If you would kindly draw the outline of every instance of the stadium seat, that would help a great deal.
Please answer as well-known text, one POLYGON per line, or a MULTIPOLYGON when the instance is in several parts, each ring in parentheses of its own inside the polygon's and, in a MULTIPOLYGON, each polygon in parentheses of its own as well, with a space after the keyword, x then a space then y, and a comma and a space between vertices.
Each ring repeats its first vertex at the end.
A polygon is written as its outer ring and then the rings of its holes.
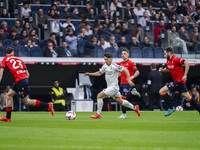
POLYGON ((22 46, 21 46, 18 51, 18 56, 21 57, 29 57, 30 56, 30 52, 28 47, 22 46))
POLYGON ((98 48, 97 46, 94 50, 94 57, 103 58, 105 53, 105 51, 100 45, 98 48))
POLYGON ((5 52, 4 48, 0 46, 0 57, 5 57, 5 52))
POLYGON ((42 51, 40 47, 39 46, 35 46, 31 48, 30 51, 30 56, 33 57, 42 57, 42 51))
POLYGON ((85 40, 79 40, 78 43, 78 53, 80 56, 84 56, 83 55, 85 49, 85 46, 87 41, 85 40))
POLYGON ((115 41, 116 43, 120 42, 121 38, 121 36, 119 35, 114 35, 115 37, 115 41))
POLYGON ((143 58, 154 58, 154 54, 152 49, 149 47, 144 47, 142 51, 143 58))
POLYGON ((110 33, 112 32, 110 28, 104 28, 102 29, 110 33))
POLYGON ((19 45, 24 46, 25 45, 25 41, 21 39, 19 39, 19 45))
POLYGON ((130 57, 133 58, 142 58, 142 52, 140 48, 138 47, 131 47, 130 50, 130 57))
POLYGON ((155 54, 155 58, 164 58, 164 49, 161 47, 156 47, 154 50, 155 54))
POLYGON ((65 13, 59 13, 60 20, 61 19, 66 19, 66 17, 67 17, 65 13))
POLYGON ((119 58, 123 57, 121 56, 122 50, 124 48, 128 49, 127 48, 127 47, 119 47, 117 52, 118 54, 118 58, 119 58))
POLYGON ((10 33, 4 33, 4 34, 6 37, 7 38, 9 34, 10 33))
POLYGON ((116 49, 113 47, 109 47, 105 49, 105 52, 109 52, 113 54, 113 58, 117 58, 118 57, 116 49))
POLYGON ((182 52, 182 48, 178 46, 174 46, 176 47, 173 47, 174 53, 177 54, 181 54, 182 52))
POLYGON ((46 40, 42 40, 40 43, 41 50, 42 49, 46 46, 47 41, 46 40))
POLYGON ((18 48, 15 46, 9 46, 12 47, 14 50, 14 55, 17 56, 18 56, 18 48))
POLYGON ((125 35, 126 41, 126 43, 130 43, 132 40, 132 36, 130 35, 125 35))
POLYGON ((3 47, 6 48, 12 44, 14 42, 10 39, 5 39, 3 42, 3 47))
POLYGON ((132 34, 130 33, 135 29, 131 28, 126 29, 128 30, 128 34, 132 34))

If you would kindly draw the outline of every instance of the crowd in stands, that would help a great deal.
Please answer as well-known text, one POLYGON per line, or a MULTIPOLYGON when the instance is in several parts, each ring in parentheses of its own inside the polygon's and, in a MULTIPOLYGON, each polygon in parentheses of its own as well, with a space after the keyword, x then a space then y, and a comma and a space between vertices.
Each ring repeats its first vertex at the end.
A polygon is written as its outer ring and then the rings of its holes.
MULTIPOLYGON (((18 51, 23 50, 23 51, 28 50, 27 55, 28 56, 32 54, 31 49, 33 47, 38 47, 40 54, 37 56, 52 57, 100 57, 94 54, 101 48, 105 51, 113 52, 113 50, 117 53, 116 57, 120 57, 120 48, 125 47, 129 49, 133 47, 139 49, 142 57, 143 57, 143 49, 149 46, 149 50, 153 52, 156 47, 162 47, 161 40, 162 39, 161 30, 166 29, 169 34, 170 45, 175 48, 179 47, 181 49, 181 53, 200 52, 200 40, 199 29, 200 17, 199 19, 200 11, 199 0, 154 0, 153 2, 149 0, 110 0, 109 3, 108 9, 102 7, 104 1, 95 0, 92 6, 89 1, 67 0, 59 0, 49 1, 50 6, 46 10, 42 5, 45 0, 41 1, 37 0, 32 1, 28 0, 24 0, 22 8, 21 13, 21 18, 17 18, 13 24, 8 24, 7 18, 12 18, 14 10, 10 5, 8 10, 3 8, 0 16, 1 20, 0 35, 0 45, 5 49, 6 47, 11 45, 17 53, 16 55, 21 56, 18 51), (34 12, 33 8, 35 8, 29 4, 41 4, 41 7, 37 7, 36 12, 38 15, 38 23, 36 28, 32 26, 32 22, 31 17, 34 12), (147 35, 147 22, 151 21, 154 25, 154 35, 147 35), (44 32, 46 28, 50 28, 51 33, 49 37, 45 37, 44 32), (47 22, 50 18, 52 20, 50 26, 47 27, 47 22), (41 33, 39 36, 37 28, 41 28, 41 33), (135 16, 139 19, 133 23, 134 16, 135 16), (71 21, 73 17, 81 21, 71 21), (84 7, 78 7, 78 5, 82 5, 84 1, 84 7), (124 9, 124 13, 121 13, 120 9, 124 9), (60 35, 61 31, 65 34, 60 35), (153 40, 151 41, 151 36, 153 36, 153 40), (64 36, 61 40, 60 36, 64 36), (63 52, 60 53, 61 48, 63 52)), ((13 0, 9 0, 13 5, 17 2, 13 0)))

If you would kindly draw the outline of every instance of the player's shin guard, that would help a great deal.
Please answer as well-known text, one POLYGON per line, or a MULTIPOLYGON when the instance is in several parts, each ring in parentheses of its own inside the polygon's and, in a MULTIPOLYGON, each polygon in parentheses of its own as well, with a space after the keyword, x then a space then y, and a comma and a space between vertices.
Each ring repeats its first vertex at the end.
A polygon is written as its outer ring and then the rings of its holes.
MULTIPOLYGON (((122 110, 123 114, 126 114, 126 107, 122 106, 122 110)), ((122 96, 121 95, 122 100, 126 100, 126 97, 122 96)))
POLYGON ((49 104, 42 102, 38 100, 36 100, 35 106, 38 107, 48 108, 49 106, 49 104))
POLYGON ((197 103, 193 98, 192 96, 190 101, 189 101, 192 106, 200 113, 200 109, 197 103))
POLYGON ((171 103, 170 96, 167 94, 163 94, 161 95, 160 95, 164 100, 166 104, 167 104, 170 109, 173 109, 173 107, 171 103))
POLYGON ((10 119, 11 117, 12 107, 6 107, 6 111, 7 113, 6 118, 10 119))
POLYGON ((97 114, 101 115, 102 107, 103 109, 103 100, 101 99, 97 99, 97 114))
POLYGON ((122 106, 124 106, 133 110, 135 110, 135 109, 134 105, 127 101, 128 100, 123 100, 122 106))

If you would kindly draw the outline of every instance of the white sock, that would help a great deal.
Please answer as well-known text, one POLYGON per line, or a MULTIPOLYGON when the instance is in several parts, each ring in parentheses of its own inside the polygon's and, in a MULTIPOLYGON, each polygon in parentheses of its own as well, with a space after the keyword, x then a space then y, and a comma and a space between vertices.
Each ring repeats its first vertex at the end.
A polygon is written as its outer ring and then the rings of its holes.
POLYGON ((122 106, 124 106, 133 110, 135 110, 135 109, 134 105, 127 101, 128 100, 123 100, 122 106))
POLYGON ((101 99, 97 99, 97 114, 101 115, 102 107, 103 109, 103 100, 101 99))

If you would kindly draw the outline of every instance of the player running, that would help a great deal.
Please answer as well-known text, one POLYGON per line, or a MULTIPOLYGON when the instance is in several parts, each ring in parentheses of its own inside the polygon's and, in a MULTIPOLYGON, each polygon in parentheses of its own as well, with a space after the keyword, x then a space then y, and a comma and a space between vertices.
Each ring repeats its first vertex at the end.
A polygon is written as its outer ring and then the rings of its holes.
POLYGON ((52 112, 51 113, 53 116, 54 114, 53 104, 51 102, 47 104, 38 100, 30 100, 29 97, 30 89, 28 85, 29 72, 28 71, 26 66, 22 60, 14 55, 14 49, 10 47, 9 46, 6 50, 6 56, 2 61, 0 67, 0 82, 1 82, 3 75, 3 73, 6 66, 10 71, 15 79, 15 82, 7 94, 7 105, 6 109, 7 115, 1 118, 0 119, 2 121, 11 122, 11 113, 13 105, 13 96, 14 96, 18 93, 25 105, 29 105, 31 106, 48 108, 48 110, 52 112))
MULTIPOLYGON (((136 95, 136 96, 140 97, 140 93, 138 92, 137 91, 135 87, 134 87, 135 85, 131 87, 132 86, 128 83, 126 74, 123 72, 119 73, 119 76, 121 76, 120 89, 120 91, 122 100, 126 100, 127 96, 131 93, 132 95, 136 95)), ((131 77, 130 77, 133 83, 133 79, 137 77, 140 74, 137 68, 134 63, 135 62, 133 62, 128 58, 129 56, 129 50, 125 48, 123 49, 122 50, 122 56, 123 60, 120 64, 120 66, 122 66, 126 68, 128 69, 126 70, 128 70, 131 77)), ((127 118, 126 113, 126 108, 122 106, 122 115, 119 117, 117 118, 127 118)))
POLYGON ((100 119, 101 117, 101 113, 103 105, 103 99, 106 98, 111 97, 119 104, 129 108, 133 110, 140 116, 139 106, 137 105, 133 105, 126 100, 122 100, 121 97, 121 95, 119 91, 118 80, 118 76, 119 72, 125 72, 126 76, 127 76, 127 80, 130 85, 132 86, 135 84, 131 81, 130 76, 128 70, 122 66, 120 66, 114 63, 112 63, 113 57, 111 53, 105 53, 104 56, 105 63, 99 71, 92 73, 87 72, 86 71, 85 76, 101 76, 104 72, 107 85, 107 88, 100 92, 97 96, 97 113, 91 116, 91 118, 98 119, 96 118, 100 119))
POLYGON ((173 82, 170 83, 164 86, 164 87, 160 89, 159 93, 163 98, 168 106, 169 108, 165 116, 168 116, 175 112, 175 108, 172 106, 169 95, 167 93, 171 91, 172 90, 177 90, 185 99, 185 100, 189 101, 194 108, 200 112, 200 109, 195 100, 194 101, 190 95, 189 96, 188 90, 185 84, 187 79, 187 75, 189 70, 189 66, 190 66, 189 62, 174 55, 174 52, 172 48, 171 47, 167 47, 164 51, 164 56, 167 60, 166 68, 163 69, 163 67, 159 68, 159 71, 162 72, 170 72, 171 75, 173 79, 173 82), (183 69, 183 63, 185 66, 185 72, 183 69))

